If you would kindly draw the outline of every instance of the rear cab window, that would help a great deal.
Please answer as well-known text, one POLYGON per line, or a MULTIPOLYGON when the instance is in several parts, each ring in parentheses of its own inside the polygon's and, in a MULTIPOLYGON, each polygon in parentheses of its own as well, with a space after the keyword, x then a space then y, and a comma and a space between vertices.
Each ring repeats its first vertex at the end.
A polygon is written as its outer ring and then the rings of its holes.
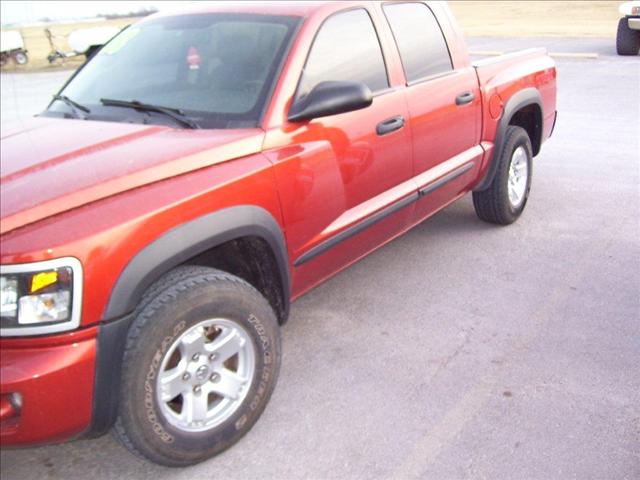
POLYGON ((299 84, 296 99, 304 98, 317 84, 326 81, 359 81, 365 83, 374 94, 389 88, 389 82, 383 55, 378 36, 370 16, 365 9, 355 9, 336 13, 328 18, 321 26, 315 38, 306 62, 299 84))
POLYGON ((399 51, 408 85, 431 77, 443 75, 453 71, 451 56, 441 28, 435 16, 429 7, 423 3, 415 2, 411 3, 385 4, 383 9, 399 51))

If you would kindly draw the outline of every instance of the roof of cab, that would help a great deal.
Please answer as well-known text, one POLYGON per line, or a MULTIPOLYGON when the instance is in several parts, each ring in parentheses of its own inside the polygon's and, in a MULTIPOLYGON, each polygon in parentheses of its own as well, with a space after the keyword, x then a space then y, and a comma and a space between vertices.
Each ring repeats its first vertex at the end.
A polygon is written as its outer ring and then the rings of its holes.
POLYGON ((244 0, 238 1, 195 2, 178 10, 170 9, 164 10, 153 17, 218 12, 241 13, 268 14, 273 15, 308 17, 317 12, 340 10, 354 6, 371 3, 368 1, 341 1, 339 2, 330 0, 318 1, 249 1, 244 0))

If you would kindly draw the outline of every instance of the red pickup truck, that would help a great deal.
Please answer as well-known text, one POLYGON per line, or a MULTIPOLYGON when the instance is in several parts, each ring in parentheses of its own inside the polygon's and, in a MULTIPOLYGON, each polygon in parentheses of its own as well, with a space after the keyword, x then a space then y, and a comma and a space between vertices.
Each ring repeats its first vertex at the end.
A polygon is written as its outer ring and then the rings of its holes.
POLYGON ((232 445, 257 421, 275 387, 281 357, 280 326, 286 322, 291 301, 471 191, 479 218, 502 226, 516 220, 524 210, 531 186, 532 160, 553 130, 556 117, 556 69, 544 50, 529 50, 471 64, 461 33, 445 2, 242 2, 196 6, 194 11, 153 15, 121 32, 69 80, 43 114, 3 131, 1 146, 1 445, 39 444, 100 435, 111 429, 131 451, 160 464, 179 466, 201 461, 232 445))

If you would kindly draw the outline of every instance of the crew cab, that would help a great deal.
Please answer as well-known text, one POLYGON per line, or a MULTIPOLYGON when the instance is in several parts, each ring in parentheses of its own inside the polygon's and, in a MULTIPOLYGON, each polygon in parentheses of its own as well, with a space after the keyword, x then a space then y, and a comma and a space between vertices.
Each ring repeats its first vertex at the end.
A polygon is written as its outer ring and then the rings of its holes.
POLYGON ((287 320, 291 301, 470 192, 479 218, 498 225, 512 224, 523 212, 530 192, 533 160, 552 133, 556 118, 556 71, 553 60, 540 48, 471 63, 463 36, 444 1, 243 2, 195 5, 192 10, 152 15, 118 34, 72 77, 42 114, 3 130, 1 145, 1 441, 3 446, 33 445, 101 435, 111 430, 132 452, 162 465, 181 466, 203 461, 235 443, 258 420, 275 386, 281 358, 280 328, 287 320))

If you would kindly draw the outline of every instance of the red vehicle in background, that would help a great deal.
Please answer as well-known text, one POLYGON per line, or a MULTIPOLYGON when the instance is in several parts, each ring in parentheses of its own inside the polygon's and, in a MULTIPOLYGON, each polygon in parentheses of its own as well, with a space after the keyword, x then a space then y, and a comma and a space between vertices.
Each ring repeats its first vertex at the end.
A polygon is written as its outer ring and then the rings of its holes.
POLYGON ((330 2, 262 2, 196 6, 194 11, 154 15, 121 32, 72 77, 43 114, 3 132, 1 210, 1 445, 29 445, 103 434, 113 427, 117 436, 132 452, 164 465, 181 466, 204 460, 233 444, 257 421, 275 387, 281 356, 279 327, 287 320, 290 301, 471 191, 479 218, 502 226, 514 222, 524 211, 531 186, 532 161, 553 131, 556 117, 556 72, 553 60, 540 48, 471 64, 462 35, 445 2, 330 2))

